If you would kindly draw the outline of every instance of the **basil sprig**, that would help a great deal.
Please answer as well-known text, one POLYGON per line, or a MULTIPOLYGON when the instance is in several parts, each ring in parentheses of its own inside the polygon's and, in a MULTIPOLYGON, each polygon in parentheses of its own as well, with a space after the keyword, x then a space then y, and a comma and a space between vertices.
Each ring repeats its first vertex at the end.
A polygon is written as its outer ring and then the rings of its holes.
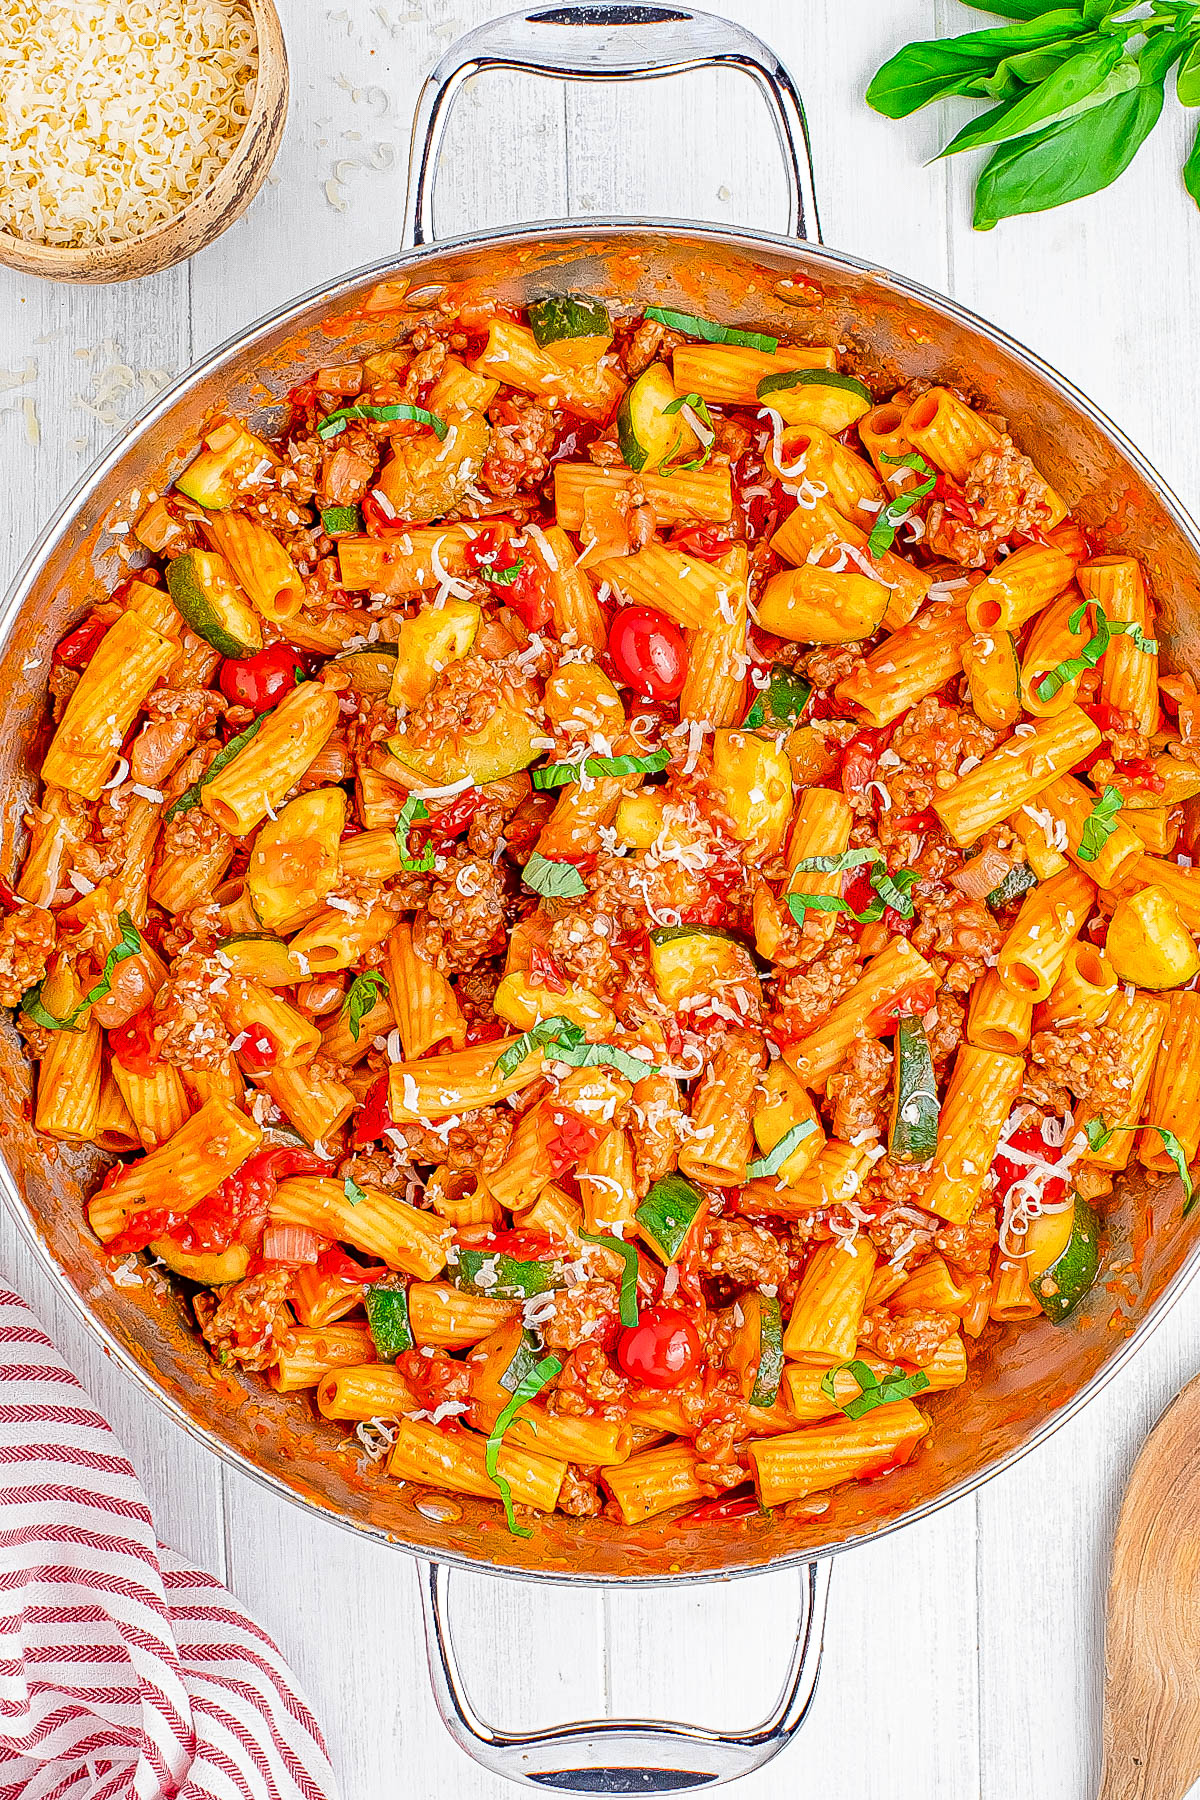
POLYGON ((382 995, 388 992, 386 980, 378 970, 366 970, 355 976, 341 1010, 342 1016, 346 1017, 350 1034, 356 1043, 360 1040, 362 1020, 374 1007, 382 995))
POLYGON ((99 978, 65 1018, 59 1019, 43 1005, 40 997, 44 983, 40 981, 23 995, 20 1009, 31 1022, 45 1029, 54 1031, 78 1029, 80 1020, 93 1004, 109 995, 113 973, 118 964, 139 952, 142 947, 142 940, 130 914, 124 908, 116 914, 121 931, 121 942, 107 953, 99 978))
POLYGON ((820 1383, 821 1392, 836 1405, 847 1418, 855 1420, 877 1407, 908 1398, 930 1387, 929 1377, 922 1370, 906 1377, 899 1368, 889 1371, 879 1380, 866 1362, 856 1359, 827 1370, 820 1383), (838 1401, 836 1390, 836 1377, 843 1372, 849 1373, 858 1384, 860 1393, 844 1404, 838 1401))
POLYGON ((674 400, 661 409, 664 416, 679 413, 685 406, 690 408, 705 427, 714 434, 707 444, 702 446, 700 457, 674 465, 672 459, 682 447, 682 434, 678 435, 671 447, 661 459, 658 468, 665 473, 693 472, 705 467, 712 453, 715 441, 715 429, 707 404, 699 393, 691 392, 674 400))
POLYGON ((1110 621, 1099 601, 1084 600, 1068 617, 1068 630, 1078 633, 1087 610, 1092 607, 1094 615, 1094 633, 1077 656, 1063 660, 1037 683, 1036 694, 1046 704, 1069 682, 1076 679, 1087 670, 1097 666, 1108 649, 1114 636, 1129 635, 1137 648, 1147 654, 1157 653, 1157 641, 1146 637, 1137 621, 1110 621))
POLYGON ((836 895, 790 892, 785 897, 788 908, 797 923, 803 925, 806 912, 847 912, 858 924, 876 923, 888 907, 905 919, 912 918, 915 910, 911 895, 920 876, 917 870, 902 869, 891 875, 882 859, 873 851, 859 848, 834 857, 824 856, 802 859, 796 866, 796 872, 836 873, 870 863, 870 882, 878 897, 859 913, 844 899, 836 895))
MULTIPOLYGON (((670 760, 669 751, 663 748, 644 755, 594 756, 585 759, 582 770, 589 777, 622 777, 633 774, 654 774, 666 769, 670 760)), ((581 766, 576 763, 559 761, 530 771, 533 788, 540 790, 552 789, 581 780, 581 766)))
POLYGON ((179 814, 190 809, 198 803, 202 791, 240 752, 255 736, 271 713, 267 711, 259 715, 240 733, 228 741, 217 754, 199 779, 185 790, 166 810, 163 816, 164 823, 169 823, 179 814))
POLYGON ((748 1164, 746 1173, 748 1178, 761 1178, 775 1176, 800 1143, 816 1131, 817 1127, 812 1120, 805 1120, 789 1128, 766 1156, 748 1164))
POLYGON ((1153 1123, 1109 1127, 1101 1117, 1094 1117, 1086 1121, 1085 1130, 1089 1146, 1094 1152, 1103 1149, 1117 1131, 1153 1130, 1157 1132, 1184 1188, 1184 1204, 1181 1217, 1187 1217, 1193 1206, 1195 1197, 1185 1149, 1176 1134, 1168 1128, 1153 1123))
POLYGON ((652 306, 645 309, 645 317, 661 323, 668 328, 709 343, 733 345, 757 350, 773 355, 778 348, 778 339, 766 334, 743 330, 709 321, 693 315, 662 307, 652 306))
POLYGON ((497 1060, 493 1066, 496 1073, 506 1080, 536 1048, 544 1048, 552 1052, 551 1060, 564 1062, 576 1067, 607 1065, 615 1067, 621 1074, 634 1081, 658 1072, 658 1066, 641 1060, 618 1046, 602 1043, 588 1044, 582 1026, 560 1014, 541 1021, 519 1036, 497 1060))
POLYGON ((504 1505, 508 1530, 513 1536, 529 1538, 532 1532, 516 1523, 510 1483, 498 1471, 498 1458, 504 1437, 520 1409, 561 1373, 563 1364, 556 1356, 547 1356, 539 1361, 520 1382, 493 1424, 485 1445, 485 1470, 499 1491, 504 1505))
POLYGON ((448 434, 448 426, 440 417, 424 408, 407 403, 379 404, 362 403, 341 408, 325 416, 317 425, 317 435, 326 442, 344 432, 348 423, 356 419, 365 419, 378 422, 409 421, 425 425, 434 431, 439 440, 445 440, 448 434))
MULTIPOLYGON (((1011 21, 999 27, 906 46, 879 69, 866 91, 869 104, 890 118, 901 118, 931 102, 955 95, 993 102, 946 145, 943 156, 985 146, 993 149, 976 182, 974 220, 977 229, 991 229, 1001 218, 1045 210, 1099 191, 1124 172, 1162 113, 1168 71, 1183 56, 1176 92, 1183 106, 1200 105, 1200 62, 1196 50, 1196 7, 1190 4, 1158 4, 1146 19, 1130 0, 1080 0, 1058 7, 1053 0, 993 0, 988 9, 1011 21)), ((1182 169, 1185 187, 1200 203, 1200 136, 1182 169)))
POLYGON ((580 1239, 613 1251, 622 1257, 624 1265, 620 1281, 619 1313, 621 1325, 627 1329, 636 1326, 639 1318, 637 1299, 638 1257, 636 1246, 610 1234, 591 1233, 580 1228, 577 1232, 580 1239))
POLYGON ((1084 824, 1077 855, 1080 862, 1093 862, 1099 857, 1112 833, 1116 830, 1123 801, 1122 795, 1115 787, 1107 785, 1101 796, 1094 804, 1084 824))
POLYGON ((434 867, 435 855, 432 841, 428 842, 425 849, 419 857, 415 857, 410 853, 408 845, 409 828, 412 824, 429 819, 428 809, 420 798, 410 794, 403 804, 394 831, 402 869, 408 872, 427 872, 434 867))
POLYGON ((771 670, 768 686, 758 693, 743 722, 743 728, 752 730, 766 725, 793 726, 804 712, 812 693, 812 683, 797 676, 786 664, 774 664, 771 670))
POLYGON ((933 490, 937 482, 937 474, 919 453, 911 451, 897 457, 880 451, 882 461, 906 467, 925 477, 920 483, 908 486, 886 501, 877 514, 868 540, 867 549, 870 557, 879 557, 890 549, 895 539, 897 527, 906 520, 918 502, 933 490))
POLYGON ((548 859, 535 850, 524 867, 523 884, 545 897, 575 898, 587 893, 586 884, 578 869, 571 862, 548 859))

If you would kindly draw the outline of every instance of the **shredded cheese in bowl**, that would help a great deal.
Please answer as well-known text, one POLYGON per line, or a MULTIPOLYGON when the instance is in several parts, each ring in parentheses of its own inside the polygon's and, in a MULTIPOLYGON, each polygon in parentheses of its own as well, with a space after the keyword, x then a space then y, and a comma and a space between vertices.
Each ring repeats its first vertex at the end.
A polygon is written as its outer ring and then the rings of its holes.
POLYGON ((26 241, 66 248, 128 241, 167 223, 210 185, 230 157, 251 115, 258 65, 257 33, 247 0, 0 0, 0 230, 26 241))

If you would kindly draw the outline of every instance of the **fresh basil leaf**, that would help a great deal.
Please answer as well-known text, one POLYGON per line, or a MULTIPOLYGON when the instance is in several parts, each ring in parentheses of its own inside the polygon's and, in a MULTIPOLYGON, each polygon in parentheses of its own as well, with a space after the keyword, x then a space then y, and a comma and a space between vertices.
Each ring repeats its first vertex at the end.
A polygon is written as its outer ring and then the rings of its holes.
MULTIPOLYGON (((1059 0, 990 0, 986 10, 991 13, 1013 20, 1030 20, 1059 9, 1059 0)), ((976 11, 976 0, 959 0, 959 3, 976 11)))
POLYGON ((1134 621, 1110 621, 1099 601, 1084 600, 1068 617, 1068 628, 1074 633, 1079 632, 1084 617, 1089 607, 1093 608, 1094 622, 1093 634, 1076 657, 1066 659, 1041 678, 1035 691, 1042 702, 1048 702, 1068 683, 1089 669, 1097 666, 1109 647, 1114 634, 1130 636, 1136 647, 1146 653, 1157 653, 1157 641, 1146 637, 1140 625, 1134 621))
POLYGON ((949 39, 908 43, 878 70, 865 92, 868 105, 893 120, 903 117, 938 99, 952 95, 979 95, 981 81, 993 73, 1007 56, 1074 37, 1086 28, 1080 10, 1058 8, 1009 26, 968 33, 949 39))
POLYGON ((1094 1152, 1103 1149, 1110 1140, 1113 1134, 1113 1130, 1106 1126, 1102 1118, 1097 1116, 1086 1120, 1085 1132, 1089 1146, 1094 1152))
POLYGON ((326 441, 343 433, 349 421, 356 419, 368 419, 376 422, 411 421, 431 428, 440 440, 445 440, 449 429, 445 421, 425 408, 405 403, 378 405, 363 403, 341 408, 325 416, 317 425, 317 436, 326 441))
POLYGON ((99 978, 64 1019, 59 1019, 44 1006, 40 998, 43 985, 40 981, 22 997, 20 1010, 34 1023, 48 1030, 78 1030, 80 1020, 93 1004, 109 995, 112 975, 117 965, 140 951, 142 940, 130 914, 124 908, 116 915, 121 931, 121 942, 107 953, 99 978))
POLYGON ((529 1030, 521 1034, 495 1062, 494 1071, 504 1079, 512 1075, 535 1049, 558 1043, 567 1046, 583 1042, 583 1029, 576 1023, 562 1016, 554 1016, 538 1022, 529 1030))
POLYGON ((1182 176, 1185 188, 1196 204, 1200 207, 1200 131, 1199 129, 1191 150, 1182 168, 1182 176))
POLYGON ((344 1179, 343 1190, 347 1201, 353 1206, 357 1206, 367 1199, 366 1191, 355 1181, 353 1177, 347 1174, 344 1179))
POLYGON ((706 342, 726 344, 758 350, 771 355, 778 349, 778 339, 772 336, 719 324, 676 310, 654 306, 645 308, 645 318, 654 320, 671 329, 706 342))
POLYGON ((192 808, 199 801, 202 789, 210 783, 240 752, 255 736, 271 713, 267 711, 261 714, 248 726, 222 747, 199 779, 185 790, 166 810, 163 816, 163 823, 170 823, 177 815, 192 808))
POLYGON ((1185 1149, 1175 1133, 1168 1128, 1151 1123, 1108 1127, 1101 1117, 1086 1120, 1085 1132, 1090 1149, 1094 1152, 1103 1149, 1117 1131, 1151 1130, 1157 1132, 1181 1181, 1184 1191, 1183 1217, 1187 1217, 1193 1207, 1195 1195, 1185 1149))
POLYGON ((905 920, 912 917, 915 909, 910 896, 920 875, 916 870, 900 869, 893 878, 882 866, 872 873, 872 883, 885 909, 889 907, 905 920))
POLYGON ((800 1143, 817 1130, 813 1120, 805 1120, 789 1128, 767 1155, 748 1164, 746 1173, 748 1178, 761 1178, 775 1176, 800 1143))
POLYGON ((607 1065, 614 1067, 627 1078, 635 1082, 651 1074, 659 1073, 659 1066, 645 1061, 618 1046, 605 1043, 579 1043, 561 1049, 556 1047, 553 1052, 554 1058, 576 1067, 607 1065))
POLYGON ((1184 47, 1165 35, 1150 40, 1140 55, 1141 78, 1139 85, 1106 103, 1004 145, 995 151, 978 178, 973 222, 977 229, 992 229, 1002 218, 1045 210, 1091 194, 1109 185, 1124 172, 1159 118, 1164 102, 1163 85, 1168 68, 1184 47))
POLYGON ((1137 59, 1126 54, 1119 39, 1102 38, 1090 44, 1033 87, 965 125, 939 155, 944 157, 1020 137, 1044 125, 1076 116, 1138 86, 1141 76, 1137 59))
POLYGON ((366 970, 355 976, 341 1009, 341 1016, 346 1017, 350 1034, 356 1043, 360 1040, 362 1019, 372 1010, 381 994, 386 995, 388 991, 385 979, 378 970, 366 970))
POLYGON ((548 859, 535 850, 524 867, 523 883, 535 892, 547 897, 580 897, 587 892, 586 884, 578 869, 570 862, 548 859))
POLYGON ((614 1235, 593 1233, 577 1228, 577 1234, 580 1239, 613 1251, 623 1257, 624 1265, 620 1281, 619 1315, 622 1326, 628 1329, 637 1325, 639 1316, 637 1302, 638 1258, 636 1245, 625 1242, 614 1235))
POLYGON ((498 568, 485 562, 479 563, 473 572, 493 586, 510 586, 515 584, 524 566, 525 558, 518 557, 516 561, 502 568, 498 568))
MULTIPOLYGON (((585 759, 582 770, 590 777, 622 777, 632 774, 654 774, 666 769, 670 760, 669 750, 660 749, 643 756, 626 755, 611 757, 595 756, 585 759)), ((533 788, 541 790, 553 789, 579 780, 581 772, 579 764, 565 762, 546 765, 530 771, 533 788)))
POLYGON ((1200 38, 1189 47, 1180 63, 1176 78, 1176 93, 1181 104, 1188 108, 1200 106, 1200 38))
POLYGON ((402 868, 408 872, 427 872, 434 867, 435 855, 432 841, 428 842, 425 849, 418 858, 410 854, 408 846, 409 827, 416 822, 428 820, 429 814, 424 802, 418 797, 410 794, 403 804, 394 831, 402 868))
POLYGON ((838 896, 797 892, 788 893, 784 898, 796 923, 803 925, 805 912, 847 912, 858 924, 877 923, 889 906, 904 919, 912 918, 915 909, 910 895, 920 876, 916 870, 898 870, 894 877, 887 872, 886 864, 871 851, 847 851, 840 857, 821 857, 804 859, 795 866, 799 872, 820 869, 824 872, 834 872, 858 866, 869 861, 871 865, 870 881, 878 897, 861 912, 856 912, 845 899, 838 896))
POLYGON ((802 715, 812 695, 812 683, 798 676, 787 664, 774 664, 771 669, 768 686, 759 692, 743 723, 743 728, 754 729, 765 725, 782 726, 793 726, 802 715))
POLYGON ((835 1404, 846 1417, 855 1420, 877 1407, 908 1398, 930 1387, 929 1377, 920 1369, 908 1377, 897 1367, 878 1380, 868 1364, 857 1359, 827 1370, 820 1383, 821 1392, 835 1404), (838 1401, 836 1391, 836 1376, 844 1372, 849 1373, 859 1385, 860 1394, 844 1404, 838 1401))
POLYGON ((897 527, 908 517, 918 502, 933 491, 937 483, 937 473, 915 452, 898 458, 882 453, 883 459, 917 469, 927 477, 924 481, 909 486, 885 501, 877 514, 868 539, 867 549, 870 556, 879 558, 890 549, 895 539, 897 527))
POLYGON ((664 416, 679 412, 686 406, 692 410, 706 427, 713 429, 713 422, 706 402, 700 394, 693 392, 677 398, 662 409, 664 416))
POLYGON ((510 1483, 498 1472, 498 1458, 505 1434, 522 1406, 537 1395, 544 1387, 561 1373, 563 1364, 556 1356, 549 1356, 540 1360, 528 1374, 524 1376, 493 1424, 485 1445, 485 1466, 487 1474, 497 1487, 503 1501, 508 1529, 513 1536, 530 1537, 532 1532, 516 1524, 510 1483))
POLYGON ((877 853, 873 850, 862 848, 848 850, 837 855, 809 857, 799 860, 795 866, 795 872, 841 873, 878 860, 877 853))
POLYGON ((1119 790, 1110 785, 1105 787, 1102 795, 1094 804, 1085 822, 1077 855, 1080 862, 1093 862, 1098 858, 1118 824, 1118 817, 1124 800, 1119 790))

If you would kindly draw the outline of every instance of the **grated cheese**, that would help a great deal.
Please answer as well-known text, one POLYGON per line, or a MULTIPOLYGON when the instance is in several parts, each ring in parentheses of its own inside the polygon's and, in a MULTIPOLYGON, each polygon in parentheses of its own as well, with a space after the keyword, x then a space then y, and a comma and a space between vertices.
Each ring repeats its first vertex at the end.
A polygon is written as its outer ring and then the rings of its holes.
POLYGON ((212 183, 241 137, 253 105, 258 62, 256 31, 246 0, 157 0, 153 8, 137 0, 89 0, 86 6, 50 0, 35 8, 5 0, 0 19, 0 227, 27 241, 65 247, 132 240, 170 221, 186 203, 212 183))

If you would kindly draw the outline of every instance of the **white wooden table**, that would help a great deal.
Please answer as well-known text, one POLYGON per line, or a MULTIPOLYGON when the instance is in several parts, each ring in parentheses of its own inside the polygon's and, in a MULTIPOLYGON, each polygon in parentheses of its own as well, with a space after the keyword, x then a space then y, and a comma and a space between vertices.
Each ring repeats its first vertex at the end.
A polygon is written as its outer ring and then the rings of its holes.
MULTIPOLYGON (((921 1526, 839 1560, 834 1573, 824 1673, 809 1723, 790 1753, 739 1789, 745 1800, 1081 1800, 1095 1792, 1103 1593, 1110 1536, 1124 1478, 1149 1424, 1198 1364, 1199 1287, 1089 1410, 1006 1476, 921 1526)), ((1200 288, 1200 219, 1176 178, 1187 126, 1177 115, 1164 122, 1118 189, 1064 211, 973 234, 967 168, 925 165, 945 124, 931 114, 894 126, 869 114, 860 96, 871 69, 907 38, 971 28, 975 16, 945 0, 724 0, 726 10, 768 39, 787 59, 808 103, 826 240, 947 290, 1045 355, 1114 416, 1188 502, 1200 493, 1200 418, 1193 297, 1200 288)), ((243 220, 192 264, 123 288, 42 285, 0 272, 0 441, 4 579, 76 477, 156 383, 294 293, 384 254, 397 243, 410 110, 420 78, 455 34, 503 10, 502 0, 285 0, 294 92, 287 136, 272 179, 243 220)), ((128 1447, 152 1497, 161 1536, 222 1576, 273 1632, 305 1682, 331 1743, 346 1800, 498 1800, 509 1789, 462 1758, 440 1727, 427 1689, 413 1569, 400 1554, 363 1543, 267 1495, 188 1440, 102 1355, 1 1220, 0 1269, 25 1293, 128 1447)), ((650 88, 570 90, 530 79, 474 85, 455 118, 441 185, 440 231, 574 212, 646 212, 779 226, 782 188, 764 115, 734 79, 696 75, 650 88)), ((606 1597, 461 1577, 457 1614, 479 1700, 501 1723, 525 1725, 610 1709, 733 1724, 759 1718, 773 1694, 794 1605, 794 1579, 779 1575, 702 1590, 606 1597)))

